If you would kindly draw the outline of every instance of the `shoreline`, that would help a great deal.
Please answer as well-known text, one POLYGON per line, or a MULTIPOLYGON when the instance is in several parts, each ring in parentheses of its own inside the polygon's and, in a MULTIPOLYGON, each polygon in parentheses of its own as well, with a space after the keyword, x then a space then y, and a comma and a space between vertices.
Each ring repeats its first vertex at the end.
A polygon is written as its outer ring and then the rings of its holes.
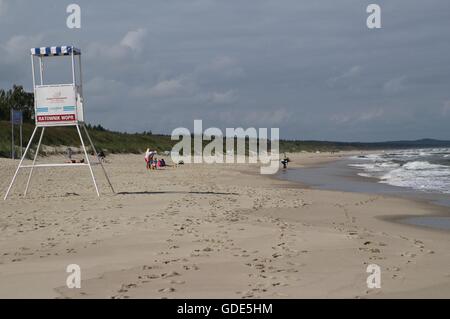
MULTIPOLYGON (((391 222, 376 216, 405 212, 417 217, 430 212, 431 206, 401 198, 301 188, 293 182, 276 179, 257 174, 257 165, 187 165, 155 171, 146 171, 141 155, 109 156, 106 168, 119 195, 106 194, 106 181, 100 179, 99 185, 104 194, 99 199, 94 196, 87 171, 82 169, 75 175, 65 169, 52 171, 44 169, 37 171, 27 200, 17 196, 17 187, 8 201, 0 203, 0 225, 2 229, 0 247, 0 296, 4 298, 23 297, 38 298, 355 298, 401 297, 408 298, 429 297, 446 298, 450 297, 450 272, 447 268, 450 258, 448 233, 391 222), (65 266, 76 262, 82 269, 82 288, 74 290, 65 287, 65 266), (382 268, 382 289, 368 289, 366 285, 366 267, 374 262, 382 268)), ((0 159, 0 188, 4 188, 15 162, 0 159)), ((297 164, 307 165, 315 161, 312 157, 297 164)), ((317 162, 323 161, 325 156, 319 156, 317 162)))
MULTIPOLYGON (((420 191, 402 187, 392 186, 388 185, 389 188, 396 188, 398 189, 397 193, 389 194, 381 194, 386 197, 406 199, 416 203, 419 205, 424 205, 436 212, 424 215, 422 217, 450 217, 450 207, 445 203, 438 202, 443 194, 430 192, 421 193, 420 191), (413 195, 421 196, 424 198, 417 198, 413 195), (404 191, 408 193, 400 193, 400 191, 404 191)), ((303 189, 322 190, 349 193, 358 193, 375 196, 380 194, 376 192, 364 191, 343 190, 330 187, 319 187, 300 181, 295 181, 291 179, 282 178, 280 171, 278 173, 269 177, 291 183, 303 189)), ((294 170, 299 169, 320 168, 328 165, 328 164, 346 160, 350 156, 355 155, 355 152, 343 152, 341 156, 329 155, 330 156, 324 155, 319 162, 296 165, 293 168, 294 170)), ((380 184, 376 178, 362 177, 356 174, 353 175, 349 170, 345 178, 354 180, 365 183, 380 184)), ((419 226, 403 222, 401 220, 412 216, 405 214, 385 217, 381 216, 379 217, 381 218, 402 224, 417 227, 428 227, 426 226, 419 226)), ((429 229, 440 231, 450 231, 429 227, 429 229)), ((364 155, 372 154, 369 152, 365 152, 364 155)))

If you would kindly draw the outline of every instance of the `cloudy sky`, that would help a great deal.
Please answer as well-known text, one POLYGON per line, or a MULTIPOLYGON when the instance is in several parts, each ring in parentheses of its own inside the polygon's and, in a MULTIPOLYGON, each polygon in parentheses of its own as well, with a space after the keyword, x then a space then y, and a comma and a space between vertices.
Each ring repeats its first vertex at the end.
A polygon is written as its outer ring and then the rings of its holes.
POLYGON ((29 47, 73 44, 82 49, 87 121, 100 124, 111 129, 132 132, 148 130, 169 134, 174 128, 182 126, 192 129, 194 119, 202 119, 205 127, 279 127, 282 138, 355 141, 374 141, 423 138, 450 139, 450 1, 446 0, 338 0, 196 0, 64 1, 0 0, 0 87, 9 88, 14 82, 31 89, 29 47), (369 30, 366 25, 368 3, 378 3, 382 9, 382 29, 369 30), (81 29, 68 29, 66 7, 71 3, 79 4, 82 11, 81 29))

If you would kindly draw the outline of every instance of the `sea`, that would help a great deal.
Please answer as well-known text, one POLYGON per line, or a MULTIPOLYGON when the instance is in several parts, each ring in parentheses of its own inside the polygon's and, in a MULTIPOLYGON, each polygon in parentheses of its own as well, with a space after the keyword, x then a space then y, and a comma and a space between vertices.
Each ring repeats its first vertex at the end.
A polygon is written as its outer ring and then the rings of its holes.
POLYGON ((367 155, 354 156, 350 158, 349 166, 356 168, 361 171, 357 175, 364 177, 368 177, 377 179, 379 183, 383 183, 394 186, 409 188, 425 192, 432 192, 450 194, 450 148, 436 148, 432 149, 414 149, 406 150, 388 151, 367 155))

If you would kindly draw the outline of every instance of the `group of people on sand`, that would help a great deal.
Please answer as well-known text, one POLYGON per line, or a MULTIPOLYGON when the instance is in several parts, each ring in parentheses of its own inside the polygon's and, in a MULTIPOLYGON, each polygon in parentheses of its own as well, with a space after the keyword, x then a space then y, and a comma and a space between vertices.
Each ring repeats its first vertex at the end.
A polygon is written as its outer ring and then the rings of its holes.
MULTIPOLYGON (((146 169, 148 170, 152 170, 168 166, 162 158, 158 160, 156 157, 157 153, 156 151, 151 151, 148 147, 147 149, 144 156, 144 157, 146 164, 146 169)), ((284 153, 284 158, 280 161, 283 166, 283 169, 287 169, 287 165, 291 160, 284 153)), ((185 164, 180 162, 179 164, 185 164)))
POLYGON ((156 157, 157 153, 156 151, 150 151, 150 149, 147 149, 144 157, 146 164, 146 166, 147 170, 151 170, 156 169, 167 166, 164 159, 159 159, 159 161, 156 157))
MULTIPOLYGON (((82 158, 80 160, 72 158, 74 153, 73 151, 69 146, 66 151, 67 160, 64 162, 69 163, 85 163, 85 160, 86 159, 82 158)), ((106 155, 105 154, 103 150, 100 150, 97 154, 98 160, 101 162, 105 162, 106 155)), ((91 155, 95 156, 95 152, 91 152, 91 155)))

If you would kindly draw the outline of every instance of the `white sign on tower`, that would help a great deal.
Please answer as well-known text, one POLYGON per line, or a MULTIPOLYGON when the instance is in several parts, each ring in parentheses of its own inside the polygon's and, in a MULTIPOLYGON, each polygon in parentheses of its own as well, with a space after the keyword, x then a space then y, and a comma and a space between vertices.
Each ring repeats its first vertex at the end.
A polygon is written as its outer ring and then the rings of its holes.
POLYGON ((35 113, 36 117, 36 125, 41 126, 49 126, 72 125, 78 122, 83 122, 82 106, 78 105, 76 88, 72 85, 53 85, 49 86, 38 86, 35 91, 36 105, 35 113), (80 108, 81 114, 76 111, 80 108))

